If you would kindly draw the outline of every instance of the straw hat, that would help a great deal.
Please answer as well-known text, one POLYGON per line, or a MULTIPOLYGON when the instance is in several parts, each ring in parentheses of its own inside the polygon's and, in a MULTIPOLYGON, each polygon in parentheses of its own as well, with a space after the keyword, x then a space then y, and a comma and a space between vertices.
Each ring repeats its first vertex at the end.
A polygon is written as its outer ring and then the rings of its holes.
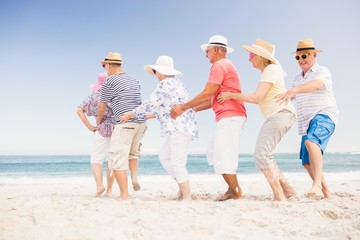
POLYGON ((122 63, 122 59, 120 54, 118 53, 109 52, 107 56, 105 58, 101 63, 101 64, 110 63, 120 64, 122 63))
POLYGON ((230 47, 226 46, 228 45, 228 40, 224 37, 220 35, 215 35, 209 38, 209 42, 205 44, 202 44, 201 47, 202 51, 203 49, 205 52, 209 45, 210 46, 218 46, 225 47, 227 49, 227 53, 230 53, 234 51, 234 49, 230 47))
POLYGON ((269 60, 274 63, 277 63, 277 61, 274 56, 275 52, 275 46, 261 39, 256 39, 252 45, 252 46, 243 45, 242 47, 246 50, 257 55, 265 58, 269 60))
POLYGON ((291 53, 294 54, 298 53, 297 52, 309 50, 316 52, 321 52, 321 50, 316 50, 314 46, 313 40, 311 39, 304 39, 299 41, 297 47, 296 52, 291 53))
POLYGON ((98 76, 98 80, 96 84, 94 84, 90 85, 90 90, 93 92, 99 91, 101 89, 102 85, 107 78, 109 76, 105 73, 100 73, 98 76))
POLYGON ((174 68, 174 63, 173 58, 172 58, 168 56, 159 56, 157 60, 155 65, 144 65, 144 68, 149 74, 154 75, 156 74, 152 71, 154 70, 161 73, 162 74, 168 76, 180 76, 182 73, 174 68))

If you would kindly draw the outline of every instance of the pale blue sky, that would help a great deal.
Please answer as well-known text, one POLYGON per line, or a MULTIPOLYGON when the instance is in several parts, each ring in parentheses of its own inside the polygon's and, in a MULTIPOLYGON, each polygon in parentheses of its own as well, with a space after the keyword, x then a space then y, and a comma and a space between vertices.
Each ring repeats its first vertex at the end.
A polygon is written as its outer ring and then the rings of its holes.
MULTIPOLYGON (((280 1, 229 1, 193 0, 171 1, 167 0, 155 1, 65 0, 61 1, 31 0, 13 1, 0 1, 0 78, 2 93, 0 97, 1 116, 0 121, 0 154, 89 154, 93 135, 82 124, 76 113, 76 108, 89 93, 89 85, 97 81, 97 74, 103 71, 100 62, 109 51, 120 52, 124 60, 123 69, 139 80, 142 86, 142 94, 144 101, 156 86, 157 80, 143 71, 143 64, 154 64, 158 55, 171 55, 174 59, 176 68, 183 72, 183 81, 193 96, 200 92, 205 85, 211 65, 200 48, 201 44, 207 42, 210 36, 217 34, 224 35, 235 52, 228 55, 239 70, 243 92, 252 92, 256 87, 260 73, 248 61, 248 54, 240 46, 250 44, 258 37, 276 45, 276 56, 287 73, 286 82, 289 87, 293 77, 300 69, 290 53, 294 51, 299 40, 305 38, 312 38, 317 48, 324 51, 318 55, 318 64, 327 66, 333 74, 333 85, 340 112, 340 122, 328 146, 328 151, 360 151, 360 113, 358 99, 360 83, 358 69, 360 46, 360 2, 355 0, 349 1, 328 0, 280 1)), ((252 153, 259 129, 263 120, 256 105, 246 104, 248 111, 248 120, 243 131, 240 148, 240 153, 252 153)), ((213 112, 209 111, 197 113, 200 129, 200 140, 192 143, 190 152, 204 153, 212 135, 215 122, 213 112)), ((143 141, 144 153, 156 153, 163 142, 159 135, 159 126, 156 120, 148 121, 149 130, 143 141)), ((298 152, 300 138, 295 124, 277 148, 276 152, 298 152)))

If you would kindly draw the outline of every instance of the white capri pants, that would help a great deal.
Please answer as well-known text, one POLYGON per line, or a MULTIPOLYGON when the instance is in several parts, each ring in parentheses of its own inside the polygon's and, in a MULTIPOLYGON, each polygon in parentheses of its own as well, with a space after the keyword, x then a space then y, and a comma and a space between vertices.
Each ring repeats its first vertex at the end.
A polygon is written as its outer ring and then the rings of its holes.
POLYGON ((105 158, 106 158, 108 162, 109 159, 108 158, 110 143, 110 137, 108 138, 101 136, 96 130, 93 144, 93 146, 91 154, 91 164, 95 164, 94 163, 102 165, 105 158))
POLYGON ((178 184, 186 182, 189 180, 188 174, 186 166, 187 162, 187 155, 189 144, 191 140, 191 135, 179 132, 176 132, 171 134, 166 140, 163 145, 159 153, 159 158, 160 162, 164 168, 173 179, 175 179, 178 184))
POLYGON ((238 161, 240 134, 243 127, 246 121, 246 117, 240 116, 236 116, 234 117, 229 117, 220 119, 216 124, 215 133, 209 145, 207 153, 208 164, 214 166, 215 173, 220 174, 236 174, 238 166, 238 161))

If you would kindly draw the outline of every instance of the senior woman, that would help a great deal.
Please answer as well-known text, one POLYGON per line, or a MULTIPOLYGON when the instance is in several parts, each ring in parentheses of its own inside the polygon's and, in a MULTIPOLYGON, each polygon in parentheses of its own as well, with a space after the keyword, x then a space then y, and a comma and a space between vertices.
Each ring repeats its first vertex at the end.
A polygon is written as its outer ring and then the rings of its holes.
POLYGON ((282 93, 286 92, 284 80, 284 71, 274 56, 275 47, 269 43, 261 39, 257 39, 251 46, 241 46, 250 53, 249 60, 253 65, 253 67, 261 71, 261 77, 255 92, 251 93, 239 93, 223 92, 219 94, 217 100, 221 103, 230 99, 235 99, 240 101, 258 104, 261 112, 265 119, 257 139, 254 155, 254 159, 257 166, 262 171, 270 186, 273 192, 275 201, 281 201, 297 194, 283 176, 274 159, 273 153, 277 145, 285 134, 288 132, 296 120, 296 116, 295 109, 291 102, 281 105, 276 102, 275 96, 282 93))

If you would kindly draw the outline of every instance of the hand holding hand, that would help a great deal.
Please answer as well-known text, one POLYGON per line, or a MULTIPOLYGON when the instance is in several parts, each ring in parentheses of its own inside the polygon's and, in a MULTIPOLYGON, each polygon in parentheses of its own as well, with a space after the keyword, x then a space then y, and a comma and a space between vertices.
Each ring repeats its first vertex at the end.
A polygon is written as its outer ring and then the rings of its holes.
POLYGON ((292 88, 290 89, 284 93, 280 94, 275 97, 277 104, 278 102, 281 106, 281 104, 286 103, 291 100, 294 96, 295 94, 295 92, 292 88))
POLYGON ((231 96, 232 93, 230 92, 220 92, 217 97, 217 101, 221 104, 226 101, 232 99, 231 96))
POLYGON ((172 118, 174 119, 179 116, 184 112, 181 107, 181 104, 177 104, 179 105, 174 105, 170 112, 171 119, 172 118))
POLYGON ((123 123, 136 116, 135 115, 133 112, 127 112, 123 114, 120 118, 120 123, 123 123))

